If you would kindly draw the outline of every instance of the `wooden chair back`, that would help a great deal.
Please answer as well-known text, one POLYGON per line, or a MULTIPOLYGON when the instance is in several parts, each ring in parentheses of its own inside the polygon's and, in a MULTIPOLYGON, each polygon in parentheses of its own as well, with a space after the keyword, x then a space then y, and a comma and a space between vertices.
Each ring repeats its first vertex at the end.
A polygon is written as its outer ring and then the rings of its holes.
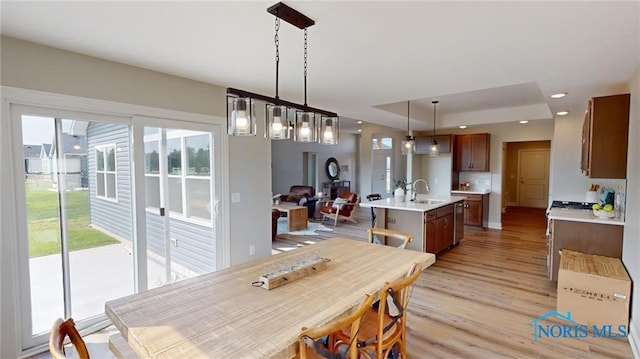
POLYGON ((72 318, 65 320, 58 318, 53 325, 49 339, 49 349, 52 359, 66 359, 64 348, 64 341, 67 336, 75 348, 78 356, 81 359, 90 359, 89 354, 84 341, 77 330, 74 322, 72 318))
POLYGON ((328 336, 328 344, 325 349, 331 352, 335 352, 345 346, 349 354, 348 358, 357 358, 358 351, 356 338, 360 327, 360 323, 363 316, 370 308, 373 302, 373 296, 365 295, 364 299, 357 309, 347 316, 317 328, 304 328, 298 338, 299 345, 300 359, 324 358, 313 348, 313 343, 322 337, 328 336), (334 340, 334 334, 348 329, 350 334, 348 338, 344 338, 340 340, 334 340))
MULTIPOLYGON (((406 232, 381 228, 374 227, 368 229, 368 238, 370 243, 374 243, 375 236, 397 239, 403 242, 397 247, 404 249, 407 247, 408 243, 412 242, 413 238, 412 234, 406 232)), ((383 244, 387 245, 386 238, 383 244)))
POLYGON ((365 316, 360 330, 359 343, 362 345, 358 352, 360 358, 372 359, 373 358, 387 358, 391 356, 391 352, 395 346, 398 350, 401 358, 407 358, 406 347, 406 320, 408 313, 406 309, 409 300, 411 285, 416 281, 420 274, 422 269, 419 263, 412 263, 405 277, 390 283, 386 282, 380 293, 380 299, 376 309, 371 309, 365 316), (397 313, 393 313, 398 317, 394 321, 389 303, 397 304, 398 308, 394 308, 397 313), (394 291, 395 303, 390 296, 390 289, 394 291))

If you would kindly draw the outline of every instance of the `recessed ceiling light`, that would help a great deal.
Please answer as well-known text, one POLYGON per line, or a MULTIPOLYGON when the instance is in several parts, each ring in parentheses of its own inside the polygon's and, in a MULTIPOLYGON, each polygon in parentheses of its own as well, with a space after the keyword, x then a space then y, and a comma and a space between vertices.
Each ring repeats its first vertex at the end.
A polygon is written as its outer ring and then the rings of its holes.
POLYGON ((558 99, 566 96, 568 94, 565 92, 561 93, 556 93, 551 95, 550 97, 556 99, 558 99))
POLYGON ((358 132, 362 132, 362 129, 358 129, 358 132))
POLYGON ((462 125, 458 127, 461 129, 464 129, 468 127, 466 125, 462 125))
POLYGON ((361 124, 364 122, 360 120, 356 122, 358 123, 356 124, 361 124))
POLYGON ((521 124, 525 124, 529 122, 528 120, 520 120, 519 123, 521 124))
POLYGON ((566 111, 560 111, 555 114, 559 116, 564 116, 568 114, 570 112, 566 111))

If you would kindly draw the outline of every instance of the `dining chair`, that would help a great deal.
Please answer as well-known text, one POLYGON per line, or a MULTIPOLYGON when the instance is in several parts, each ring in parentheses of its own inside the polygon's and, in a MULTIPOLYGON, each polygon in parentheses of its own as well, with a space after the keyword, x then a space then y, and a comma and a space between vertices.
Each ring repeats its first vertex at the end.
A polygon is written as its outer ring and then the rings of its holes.
POLYGON ((366 312, 370 310, 374 297, 367 294, 358 308, 347 316, 316 328, 302 328, 302 331, 298 338, 299 345, 300 359, 308 359, 325 358, 335 356, 338 358, 338 353, 349 353, 349 356, 341 355, 340 357, 357 358, 357 352, 358 350, 355 339, 359 330, 362 317, 366 312), (344 330, 348 329, 349 336, 344 336, 339 340, 335 340, 335 333, 344 330), (322 340, 326 338, 326 343, 322 340))
POLYGON ((392 238, 395 239, 400 240, 403 242, 396 247, 400 248, 405 249, 409 243, 413 241, 413 235, 409 233, 401 231, 387 229, 374 227, 368 229, 368 238, 370 243, 383 244, 387 245, 388 238, 392 238), (386 238, 384 241, 380 240, 381 236, 386 238))
MULTIPOLYGON (((406 308, 409 300, 411 287, 422 271, 421 264, 413 262, 410 267, 405 277, 390 283, 386 282, 380 293, 380 298, 365 314, 362 320, 360 329, 357 336, 358 356, 355 357, 367 359, 397 357, 406 358, 406 325, 407 313, 406 308)), ((335 341, 345 341, 348 335, 342 331, 335 335, 335 341)))
POLYGON ((72 318, 65 320, 58 318, 53 325, 49 339, 49 349, 52 359, 65 359, 67 358, 63 344, 66 337, 68 336, 77 353, 77 357, 81 359, 89 359, 90 357, 84 341, 77 330, 74 322, 72 318))

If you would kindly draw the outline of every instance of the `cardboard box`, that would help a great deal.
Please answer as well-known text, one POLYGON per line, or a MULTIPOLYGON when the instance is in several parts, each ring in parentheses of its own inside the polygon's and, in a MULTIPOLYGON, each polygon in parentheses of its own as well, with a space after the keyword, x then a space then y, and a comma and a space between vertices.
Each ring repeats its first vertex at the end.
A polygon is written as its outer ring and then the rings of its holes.
POLYGON ((561 313, 571 312, 571 318, 577 323, 587 325, 590 331, 594 330, 593 325, 601 332, 603 327, 611 325, 611 330, 616 333, 628 334, 629 314, 629 305, 631 298, 631 280, 620 259, 583 253, 564 249, 562 250, 557 285, 557 311, 561 313))

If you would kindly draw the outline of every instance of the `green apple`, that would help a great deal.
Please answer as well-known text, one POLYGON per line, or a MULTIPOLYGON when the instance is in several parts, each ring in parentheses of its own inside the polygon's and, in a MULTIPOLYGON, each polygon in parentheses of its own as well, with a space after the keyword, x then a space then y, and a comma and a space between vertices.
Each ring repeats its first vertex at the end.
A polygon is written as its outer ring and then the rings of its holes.
POLYGON ((604 206, 604 210, 607 212, 609 212, 613 211, 614 208, 613 205, 609 204, 607 204, 604 206))
POLYGON ((597 203, 595 203, 594 205, 593 203, 592 209, 597 211, 602 209, 601 205, 597 203))

